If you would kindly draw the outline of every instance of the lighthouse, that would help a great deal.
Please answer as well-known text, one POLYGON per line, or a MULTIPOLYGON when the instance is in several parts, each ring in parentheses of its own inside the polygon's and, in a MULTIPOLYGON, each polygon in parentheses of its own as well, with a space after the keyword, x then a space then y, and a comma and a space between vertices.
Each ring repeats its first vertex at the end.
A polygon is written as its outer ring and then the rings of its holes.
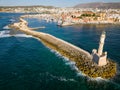
POLYGON ((103 66, 107 64, 107 59, 106 61, 107 57, 107 52, 103 52, 104 42, 105 44, 106 33, 107 32, 103 31, 100 38, 99 46, 98 51, 95 49, 92 50, 92 60, 99 66, 103 66))
POLYGON ((104 43, 106 35, 104 31, 103 31, 100 38, 99 46, 98 50, 98 54, 101 56, 103 52, 104 43))

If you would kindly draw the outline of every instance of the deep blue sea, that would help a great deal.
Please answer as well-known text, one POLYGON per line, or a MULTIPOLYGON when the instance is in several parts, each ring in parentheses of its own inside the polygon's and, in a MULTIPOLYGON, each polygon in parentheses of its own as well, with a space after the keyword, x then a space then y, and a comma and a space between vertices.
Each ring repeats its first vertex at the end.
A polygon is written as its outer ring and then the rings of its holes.
POLYGON ((102 31, 105 30, 106 32, 106 39, 105 43, 104 50, 108 52, 108 58, 110 58, 115 61, 118 65, 118 75, 114 78, 110 80, 92 79, 82 75, 81 72, 78 72, 75 67, 74 63, 69 61, 68 59, 63 57, 58 53, 51 50, 45 46, 38 40, 32 37, 33 36, 26 35, 20 32, 8 28, 7 25, 18 21, 18 17, 23 14, 17 13, 0 13, 0 90, 120 90, 120 76, 119 72, 120 56, 120 25, 77 25, 73 26, 59 27, 53 22, 47 22, 43 20, 32 18, 26 18, 26 19, 29 23, 30 28, 31 27, 36 27, 45 26, 46 28, 37 31, 48 33, 62 39, 90 52, 90 54, 93 48, 98 48, 99 40, 102 31))

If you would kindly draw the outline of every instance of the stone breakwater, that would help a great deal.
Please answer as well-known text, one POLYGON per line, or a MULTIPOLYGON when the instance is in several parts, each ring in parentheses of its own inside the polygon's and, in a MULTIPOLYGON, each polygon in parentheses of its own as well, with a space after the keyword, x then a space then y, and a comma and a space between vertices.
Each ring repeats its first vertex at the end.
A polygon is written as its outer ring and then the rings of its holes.
POLYGON ((116 63, 112 62, 114 61, 108 60, 107 61, 107 65, 100 67, 98 66, 92 61, 91 56, 88 52, 67 42, 55 37, 51 35, 46 33, 38 32, 30 30, 29 31, 29 27, 27 27, 27 22, 23 20, 19 20, 21 21, 19 23, 15 23, 9 26, 9 27, 13 28, 17 30, 19 30, 25 33, 33 36, 41 40, 42 43, 46 46, 58 52, 62 55, 66 57, 75 62, 76 67, 85 74, 85 75, 93 78, 100 77, 107 79, 114 77, 116 73, 116 63))

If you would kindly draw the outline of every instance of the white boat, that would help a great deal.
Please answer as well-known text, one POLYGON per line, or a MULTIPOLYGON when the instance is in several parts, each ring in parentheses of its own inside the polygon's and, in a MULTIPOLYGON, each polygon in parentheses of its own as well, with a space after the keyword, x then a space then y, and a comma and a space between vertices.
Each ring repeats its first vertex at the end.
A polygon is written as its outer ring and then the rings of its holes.
POLYGON ((63 22, 61 21, 63 20, 59 20, 57 24, 59 26, 61 26, 63 22))

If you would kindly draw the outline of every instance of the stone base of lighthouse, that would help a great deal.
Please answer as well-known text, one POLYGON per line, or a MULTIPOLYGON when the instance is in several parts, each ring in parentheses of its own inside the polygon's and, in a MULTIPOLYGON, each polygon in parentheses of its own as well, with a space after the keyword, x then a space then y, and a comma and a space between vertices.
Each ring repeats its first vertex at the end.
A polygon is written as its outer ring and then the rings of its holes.
POLYGON ((92 60, 99 66, 103 66, 107 64, 107 52, 106 52, 101 55, 98 54, 96 49, 93 49, 92 54, 92 60))

